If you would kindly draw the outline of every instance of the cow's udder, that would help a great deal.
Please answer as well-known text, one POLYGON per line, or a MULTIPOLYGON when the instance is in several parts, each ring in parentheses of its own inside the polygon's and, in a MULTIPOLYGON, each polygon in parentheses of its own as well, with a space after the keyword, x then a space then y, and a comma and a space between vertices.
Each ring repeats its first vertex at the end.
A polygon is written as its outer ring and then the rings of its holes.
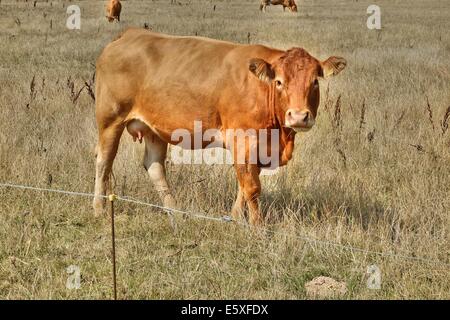
POLYGON ((129 121, 127 125, 127 130, 132 137, 133 137, 133 141, 139 140, 140 144, 141 143, 144 136, 150 134, 151 132, 150 128, 143 122, 142 121, 137 119, 132 119, 134 120, 129 121))

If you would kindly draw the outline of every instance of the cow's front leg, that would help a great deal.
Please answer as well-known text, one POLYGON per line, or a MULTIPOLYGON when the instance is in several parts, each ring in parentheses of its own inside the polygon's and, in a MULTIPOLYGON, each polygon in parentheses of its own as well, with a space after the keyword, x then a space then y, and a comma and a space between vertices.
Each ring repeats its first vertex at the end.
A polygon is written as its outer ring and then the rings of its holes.
POLYGON ((244 195, 242 189, 239 184, 238 190, 238 194, 235 202, 232 209, 231 213, 234 220, 238 220, 244 217, 245 206, 245 202, 244 195))
POLYGON ((144 167, 147 171, 158 194, 164 206, 170 208, 176 208, 176 202, 170 191, 170 189, 166 179, 165 162, 167 151, 167 143, 162 141, 160 138, 152 134, 144 136, 145 146, 144 167))
POLYGON ((261 190, 261 185, 259 177, 260 169, 257 165, 253 164, 237 164, 236 167, 237 177, 239 181, 240 190, 242 190, 242 194, 248 207, 249 215, 249 221, 251 225, 258 225, 262 224, 263 220, 261 214, 259 210, 258 200, 261 190))

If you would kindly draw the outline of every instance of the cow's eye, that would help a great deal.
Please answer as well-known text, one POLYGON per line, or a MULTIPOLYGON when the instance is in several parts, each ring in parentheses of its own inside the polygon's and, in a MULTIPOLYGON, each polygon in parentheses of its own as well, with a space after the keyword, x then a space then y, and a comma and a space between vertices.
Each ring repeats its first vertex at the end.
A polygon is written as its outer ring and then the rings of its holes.
POLYGON ((283 84, 280 80, 276 80, 275 82, 276 86, 278 89, 282 88, 283 84))

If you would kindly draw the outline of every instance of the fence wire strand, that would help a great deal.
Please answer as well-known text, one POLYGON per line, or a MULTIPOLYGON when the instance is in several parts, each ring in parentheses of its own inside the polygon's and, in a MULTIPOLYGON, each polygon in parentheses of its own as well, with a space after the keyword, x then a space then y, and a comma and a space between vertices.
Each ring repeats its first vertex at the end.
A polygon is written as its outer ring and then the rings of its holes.
MULTIPOLYGON (((442 261, 429 259, 422 257, 403 255, 393 253, 370 250, 343 244, 327 240, 322 240, 303 235, 296 234, 294 237, 309 243, 322 246, 331 246, 340 248, 344 250, 380 256, 390 258, 397 258, 414 262, 441 265, 450 268, 450 264, 442 261)), ((131 197, 115 195, 115 199, 125 202, 154 208, 166 211, 168 213, 182 214, 184 216, 189 216, 194 218, 227 223, 232 222, 238 225, 248 227, 248 224, 233 219, 229 216, 225 215, 221 217, 208 216, 203 214, 180 210, 146 202, 131 197)), ((0 188, 10 188, 35 191, 63 194, 74 196, 90 197, 92 198, 96 197, 106 199, 110 196, 102 195, 97 196, 91 193, 69 191, 58 189, 54 189, 7 183, 0 183, 0 188)), ((286 236, 285 233, 278 231, 273 231, 263 227, 256 227, 256 229, 269 233, 286 236)))

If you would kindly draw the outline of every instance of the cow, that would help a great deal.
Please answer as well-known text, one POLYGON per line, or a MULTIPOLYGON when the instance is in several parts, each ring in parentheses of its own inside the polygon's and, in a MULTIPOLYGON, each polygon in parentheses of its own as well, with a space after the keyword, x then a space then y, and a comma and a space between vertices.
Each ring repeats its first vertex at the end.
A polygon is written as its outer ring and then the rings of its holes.
POLYGON ((283 7, 283 11, 285 11, 286 7, 292 12, 296 12, 298 11, 297 6, 294 0, 261 0, 260 8, 260 12, 261 11, 265 12, 267 6, 272 5, 282 5, 283 7))
MULTIPOLYGON (((237 219, 243 216, 247 204, 249 224, 261 225, 264 221, 259 209, 258 200, 261 190, 259 175, 262 168, 271 164, 251 161, 248 141, 243 145, 233 144, 235 137, 228 139, 224 132, 229 129, 244 130, 273 130, 278 147, 274 152, 277 166, 284 166, 292 157, 296 132, 308 131, 314 126, 319 106, 319 80, 330 78, 346 68, 346 59, 332 56, 323 61, 316 59, 304 49, 297 47, 285 51, 261 45, 245 45, 201 37, 164 35, 143 29, 130 28, 105 47, 96 62, 96 108, 95 112, 98 134, 94 201, 93 205, 95 216, 102 215, 110 174, 122 134, 126 128, 135 141, 146 142, 143 164, 165 208, 178 208, 166 180, 165 163, 168 144, 176 145, 180 141, 172 134, 181 128, 191 135, 195 135, 195 122, 201 122, 203 132, 214 128, 224 134, 215 141, 237 158, 238 153, 244 154, 243 161, 234 161, 238 184, 237 198, 231 210, 232 218, 237 219)), ((207 147, 203 144, 196 145, 183 146, 188 149, 201 149, 207 147)))
POLYGON ((116 18, 119 23, 120 21, 120 17, 122 6, 119 0, 110 0, 106 7, 106 11, 107 13, 106 17, 109 22, 113 22, 116 18))

